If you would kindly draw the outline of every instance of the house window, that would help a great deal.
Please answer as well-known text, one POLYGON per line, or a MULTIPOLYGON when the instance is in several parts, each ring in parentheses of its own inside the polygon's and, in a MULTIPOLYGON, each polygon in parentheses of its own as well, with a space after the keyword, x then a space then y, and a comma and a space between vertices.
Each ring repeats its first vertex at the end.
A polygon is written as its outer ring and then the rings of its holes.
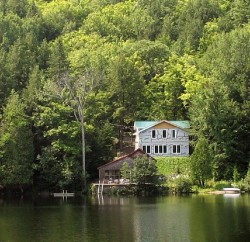
POLYGON ((156 138, 156 130, 152 130, 152 138, 156 138))
POLYGON ((180 150, 180 145, 173 145, 173 153, 176 154, 180 154, 181 153, 180 150))
POLYGON ((154 145, 155 153, 156 154, 166 154, 167 152, 167 146, 165 145, 156 145, 155 147, 154 145))
POLYGON ((163 130, 163 138, 166 138, 167 136, 167 131, 165 130, 163 130))
POLYGON ((120 179, 120 170, 105 170, 105 179, 107 180, 111 180, 120 179))
POLYGON ((172 138, 176 138, 176 130, 172 130, 172 138))
POLYGON ((148 144, 147 146, 143 146, 143 151, 146 153, 150 154, 151 152, 151 148, 148 144))

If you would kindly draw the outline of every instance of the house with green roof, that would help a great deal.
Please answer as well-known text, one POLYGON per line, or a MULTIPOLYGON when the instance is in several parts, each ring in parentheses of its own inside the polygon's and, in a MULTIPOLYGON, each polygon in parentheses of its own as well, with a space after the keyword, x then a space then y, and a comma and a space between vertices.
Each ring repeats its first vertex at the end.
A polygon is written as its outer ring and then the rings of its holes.
POLYGON ((188 130, 190 126, 188 121, 169 121, 164 120, 160 121, 134 121, 135 139, 135 149, 140 148, 148 154, 152 156, 189 156, 189 137, 188 130))

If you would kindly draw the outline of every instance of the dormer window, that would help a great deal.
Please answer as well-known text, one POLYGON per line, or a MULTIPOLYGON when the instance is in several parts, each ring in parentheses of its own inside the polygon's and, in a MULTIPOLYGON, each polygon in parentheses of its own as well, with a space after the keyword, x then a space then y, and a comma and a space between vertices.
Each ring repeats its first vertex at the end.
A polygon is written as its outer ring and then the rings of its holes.
POLYGON ((163 130, 162 137, 165 138, 167 137, 167 130, 163 130))
POLYGON ((156 138, 156 130, 152 130, 152 138, 156 138))
POLYGON ((172 130, 172 138, 176 138, 176 130, 172 130))

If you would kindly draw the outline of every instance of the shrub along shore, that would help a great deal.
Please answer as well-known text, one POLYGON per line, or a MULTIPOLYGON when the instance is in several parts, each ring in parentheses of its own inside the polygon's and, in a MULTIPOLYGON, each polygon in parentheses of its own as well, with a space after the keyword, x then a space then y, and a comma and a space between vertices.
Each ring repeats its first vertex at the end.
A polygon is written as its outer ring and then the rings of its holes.
MULTIPOLYGON (((110 185, 104 189, 103 193, 113 195, 115 194, 120 195, 140 195, 173 194, 184 194, 194 193, 207 194, 211 193, 212 194, 221 193, 224 188, 232 188, 237 187, 243 192, 250 192, 250 174, 249 170, 247 174, 244 178, 240 179, 237 177, 232 177, 232 180, 225 180, 215 181, 213 178, 205 180, 204 184, 202 185, 194 179, 193 180, 192 173, 193 173, 191 164, 192 156, 190 157, 175 157, 167 158, 165 157, 157 158, 156 161, 157 174, 152 174, 150 181, 150 183, 143 184, 139 184, 134 183, 123 185, 115 186, 117 185, 110 185)), ((90 190, 93 194, 97 193, 97 187, 92 185, 90 190)))

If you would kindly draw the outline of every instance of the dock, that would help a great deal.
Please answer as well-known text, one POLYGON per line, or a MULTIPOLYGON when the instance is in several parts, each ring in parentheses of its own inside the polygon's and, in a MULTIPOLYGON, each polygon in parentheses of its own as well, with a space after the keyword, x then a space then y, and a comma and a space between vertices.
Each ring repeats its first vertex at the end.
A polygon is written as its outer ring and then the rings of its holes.
POLYGON ((64 191, 60 193, 53 193, 53 196, 56 197, 64 197, 62 198, 67 197, 74 197, 75 195, 75 193, 68 193, 66 189, 66 191, 62 190, 64 191))

